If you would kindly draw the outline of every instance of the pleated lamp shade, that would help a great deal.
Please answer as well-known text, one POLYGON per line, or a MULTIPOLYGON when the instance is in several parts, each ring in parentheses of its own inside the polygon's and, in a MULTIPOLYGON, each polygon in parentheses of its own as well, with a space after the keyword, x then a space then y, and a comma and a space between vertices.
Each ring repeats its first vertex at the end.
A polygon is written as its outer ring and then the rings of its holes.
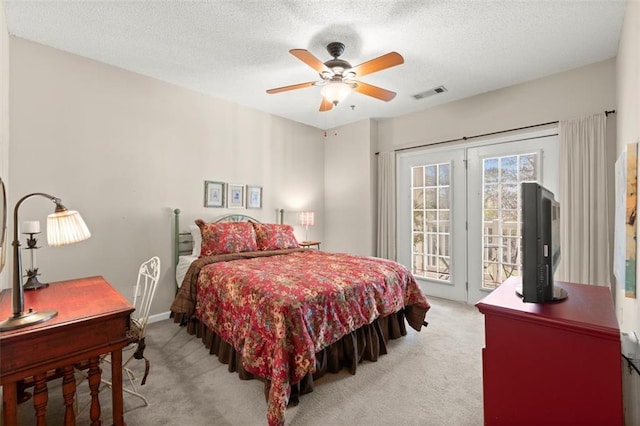
POLYGON ((299 224, 306 227, 315 225, 314 224, 314 212, 312 211, 301 211, 299 215, 299 224))
POLYGON ((88 239, 91 235, 85 223, 77 211, 69 210, 65 210, 50 214, 47 218, 47 237, 49 246, 61 246, 78 242, 88 239))

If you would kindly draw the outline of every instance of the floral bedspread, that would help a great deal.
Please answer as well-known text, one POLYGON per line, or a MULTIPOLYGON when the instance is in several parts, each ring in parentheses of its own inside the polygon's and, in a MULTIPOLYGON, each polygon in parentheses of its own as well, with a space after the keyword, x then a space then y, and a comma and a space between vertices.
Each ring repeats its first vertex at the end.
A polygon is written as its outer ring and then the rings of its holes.
POLYGON ((268 398, 267 418, 270 425, 283 425, 290 392, 290 383, 295 383, 315 369, 315 353, 376 318, 389 315, 411 305, 428 310, 429 304, 412 275, 404 266, 390 260, 324 252, 315 250, 303 250, 281 255, 241 259, 213 263, 202 266, 197 283, 197 300, 194 315, 219 336, 231 344, 242 357, 243 366, 248 371, 271 381, 268 398))

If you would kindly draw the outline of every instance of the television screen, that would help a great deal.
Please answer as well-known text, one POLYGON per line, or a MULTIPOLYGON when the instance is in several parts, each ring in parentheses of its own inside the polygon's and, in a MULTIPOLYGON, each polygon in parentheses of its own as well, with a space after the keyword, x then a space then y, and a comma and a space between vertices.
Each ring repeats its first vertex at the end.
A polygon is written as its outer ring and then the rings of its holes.
POLYGON ((552 270, 554 274, 557 269, 558 265, 560 261, 560 208, 559 203, 554 200, 551 205, 552 212, 551 210, 552 243, 552 248, 551 252, 552 258, 552 270))
POLYGON ((523 297, 523 302, 540 303, 562 300, 567 297, 566 291, 553 285, 553 276, 560 261, 560 207, 552 192, 535 182, 524 182, 522 186, 521 198, 522 218, 521 248, 522 254, 522 288, 517 290, 518 294, 523 297))

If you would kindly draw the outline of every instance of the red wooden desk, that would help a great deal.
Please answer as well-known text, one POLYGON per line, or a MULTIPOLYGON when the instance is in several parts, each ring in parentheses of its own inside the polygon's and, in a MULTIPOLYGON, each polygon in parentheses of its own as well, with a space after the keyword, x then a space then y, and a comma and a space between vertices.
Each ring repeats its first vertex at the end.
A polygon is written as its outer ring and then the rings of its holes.
POLYGON ((623 417, 620 333, 609 288, 561 282, 554 283, 568 292, 568 299, 559 302, 539 304, 525 303, 514 293, 520 277, 511 277, 476 305, 485 317, 485 347, 483 351, 483 375, 484 421, 486 425, 623 425, 623 417))
MULTIPOLYGON (((33 401, 38 425, 45 424, 46 405, 48 400, 46 384, 47 372, 57 369, 63 370, 63 394, 66 407, 64 425, 75 424, 73 405, 75 394, 75 381, 73 377, 73 364, 89 360, 89 381, 92 397, 90 416, 94 424, 99 424, 100 408, 98 397, 98 389, 100 382, 99 355, 111 353, 112 371, 113 424, 124 425, 122 391, 122 349, 127 343, 126 333, 129 328, 130 315, 134 309, 128 301, 100 276, 86 278, 51 283, 49 287, 33 291, 26 291, 24 295, 25 311, 32 307, 37 311, 53 309, 58 311, 58 315, 50 320, 19 329, 0 332, 0 383, 3 387, 3 418, 5 426, 17 425, 17 382, 22 379, 33 377, 35 382, 33 401)), ((4 290, 0 295, 0 318, 5 319, 12 315, 11 290, 4 290)))

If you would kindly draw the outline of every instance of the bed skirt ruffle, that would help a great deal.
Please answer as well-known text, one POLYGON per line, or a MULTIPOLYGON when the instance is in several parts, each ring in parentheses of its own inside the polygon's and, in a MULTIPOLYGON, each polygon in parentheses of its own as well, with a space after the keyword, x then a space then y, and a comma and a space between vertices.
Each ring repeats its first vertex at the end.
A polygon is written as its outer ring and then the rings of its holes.
MULTIPOLYGON (((328 373, 336 373, 345 368, 352 374, 356 374, 357 364, 363 361, 377 361, 379 356, 387 353, 387 342, 391 339, 397 339, 407 334, 405 319, 415 328, 420 329, 413 324, 414 320, 422 325, 427 309, 410 306, 394 314, 384 317, 380 317, 369 324, 363 326, 342 338, 336 342, 316 353, 316 368, 314 373, 310 373, 305 376, 297 383, 291 385, 291 392, 289 400, 289 406, 298 405, 300 395, 312 392, 314 387, 314 381, 328 373)), ((265 383, 265 399, 269 394, 270 381, 244 370, 242 363, 242 359, 232 346, 195 318, 187 319, 183 314, 174 314, 174 322, 186 326, 188 334, 193 334, 202 339, 203 343, 209 350, 210 354, 215 354, 222 363, 227 364, 229 372, 237 372, 240 380, 259 379, 265 383)))

